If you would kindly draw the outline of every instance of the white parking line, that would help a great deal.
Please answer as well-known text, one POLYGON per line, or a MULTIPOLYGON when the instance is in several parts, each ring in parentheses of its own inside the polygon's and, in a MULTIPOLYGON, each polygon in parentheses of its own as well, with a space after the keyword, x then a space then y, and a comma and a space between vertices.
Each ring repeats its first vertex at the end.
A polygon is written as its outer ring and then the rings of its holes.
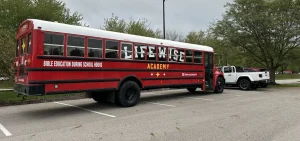
POLYGON ((94 113, 107 116, 110 117, 116 117, 116 116, 103 113, 91 110, 87 109, 72 105, 59 102, 53 102, 55 103, 67 106, 74 107, 84 110, 94 113))
POLYGON ((3 133, 7 136, 11 136, 12 135, 0 122, 0 131, 1 129, 3 133))
POLYGON ((208 99, 202 98, 192 97, 188 97, 186 98, 197 99, 208 101, 215 101, 212 99, 208 99))
POLYGON ((165 104, 159 103, 150 102, 144 101, 144 102, 156 105, 167 106, 171 107, 175 107, 177 106, 165 104))
POLYGON ((239 97, 243 95, 234 95, 239 97))

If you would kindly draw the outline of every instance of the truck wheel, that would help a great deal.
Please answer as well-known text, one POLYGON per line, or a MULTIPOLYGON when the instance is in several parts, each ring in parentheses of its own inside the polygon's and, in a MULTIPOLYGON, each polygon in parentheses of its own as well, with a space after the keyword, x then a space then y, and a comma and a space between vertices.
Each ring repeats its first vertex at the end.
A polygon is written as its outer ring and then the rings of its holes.
POLYGON ((188 88, 186 89, 190 92, 195 92, 197 88, 188 88))
POLYGON ((215 89, 214 92, 217 93, 222 93, 224 91, 225 83, 223 78, 219 77, 218 76, 216 83, 215 89))
POLYGON ((130 107, 134 106, 139 102, 140 98, 140 89, 139 85, 135 82, 131 81, 127 81, 123 83, 120 88, 116 93, 116 102, 121 106, 126 107, 130 107))
POLYGON ((241 79, 238 83, 239 88, 243 90, 250 90, 251 88, 251 82, 249 80, 245 79, 241 79))

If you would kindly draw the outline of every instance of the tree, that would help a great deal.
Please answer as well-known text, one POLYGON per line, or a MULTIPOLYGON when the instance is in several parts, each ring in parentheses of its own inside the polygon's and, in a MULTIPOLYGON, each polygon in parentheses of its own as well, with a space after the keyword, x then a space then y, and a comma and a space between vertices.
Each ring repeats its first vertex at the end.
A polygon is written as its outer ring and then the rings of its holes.
POLYGON ((9 30, 4 29, 0 29, 0 50, 1 48, 0 54, 1 58, 0 56, 0 77, 7 77, 11 80, 13 80, 13 61, 15 54, 14 50, 16 45, 13 34, 11 34, 9 30))
POLYGON ((129 21, 122 19, 121 19, 113 14, 111 18, 105 18, 103 26, 100 26, 100 29, 117 32, 130 34, 144 36, 148 37, 161 38, 161 31, 157 29, 155 31, 150 28, 147 19, 142 18, 144 19, 133 20, 131 17, 129 21))
POLYGON ((189 32, 185 39, 185 42, 194 44, 198 44, 201 45, 206 44, 207 41, 205 32, 204 31, 200 31, 196 32, 197 31, 193 31, 189 32))
POLYGON ((123 19, 119 19, 116 15, 115 17, 113 13, 111 18, 105 18, 104 21, 104 25, 99 27, 101 28, 99 29, 103 29, 104 30, 117 32, 124 33, 126 32, 127 24, 127 22, 123 19))
POLYGON ((148 20, 144 18, 142 19, 138 19, 137 21, 132 19, 131 18, 128 24, 127 29, 126 29, 128 34, 138 35, 142 36, 151 37, 157 37, 156 32, 149 27, 150 25, 151 24, 147 24, 148 20))
POLYGON ((0 56, 0 64, 1 66, 0 75, 3 75, 7 77, 12 77, 12 73, 11 69, 13 65, 13 59, 15 56, 15 37, 17 29, 21 22, 25 20, 30 18, 34 19, 38 19, 50 21, 56 21, 62 23, 77 25, 84 25, 80 21, 83 19, 81 14, 76 13, 71 13, 70 11, 63 2, 56 0, 0 0, 1 9, 0 12, 0 19, 2 19, 0 22, 0 48, 1 52, 0 56))
POLYGON ((72 13, 70 11, 62 1, 56 0, 0 0, 1 5, 0 16, 1 19, 6 19, 0 21, 0 27, 15 32, 21 22, 29 18, 42 19, 42 20, 53 21, 57 21, 63 23, 78 25, 82 25, 81 20, 83 19, 82 15, 76 12, 72 13))
POLYGON ((293 51, 288 53, 286 58, 284 58, 284 60, 282 64, 281 63, 279 71, 282 72, 285 70, 293 70, 295 72, 300 72, 300 60, 299 56, 300 52, 300 49, 295 49, 297 50, 293 50, 293 51))
POLYGON ((236 0, 232 4, 226 4, 227 10, 223 16, 223 19, 214 24, 214 34, 228 41, 246 57, 266 68, 271 71, 271 78, 275 83, 275 71, 282 63, 287 54, 299 46, 300 24, 300 0, 236 0))
POLYGON ((178 31, 172 30, 168 30, 166 33, 166 39, 173 41, 185 42, 184 41, 184 36, 180 33, 176 32, 178 31))

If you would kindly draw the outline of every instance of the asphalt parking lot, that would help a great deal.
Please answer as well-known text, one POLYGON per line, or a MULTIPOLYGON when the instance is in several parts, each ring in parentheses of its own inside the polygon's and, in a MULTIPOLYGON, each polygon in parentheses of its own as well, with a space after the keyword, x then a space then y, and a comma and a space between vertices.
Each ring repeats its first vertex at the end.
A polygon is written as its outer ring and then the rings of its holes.
POLYGON ((207 140, 211 141, 238 140, 298 140, 300 129, 300 88, 295 88, 283 89, 267 88, 250 91, 242 91, 235 89, 226 89, 223 94, 203 93, 188 93, 187 90, 177 90, 146 92, 143 93, 140 103, 134 107, 128 108, 122 108, 109 103, 99 104, 90 99, 75 100, 5 107, 0 107, 0 140, 6 141, 31 140, 29 141, 68 140, 76 141, 89 140, 106 140, 110 141, 115 140, 129 141, 156 140, 207 140))

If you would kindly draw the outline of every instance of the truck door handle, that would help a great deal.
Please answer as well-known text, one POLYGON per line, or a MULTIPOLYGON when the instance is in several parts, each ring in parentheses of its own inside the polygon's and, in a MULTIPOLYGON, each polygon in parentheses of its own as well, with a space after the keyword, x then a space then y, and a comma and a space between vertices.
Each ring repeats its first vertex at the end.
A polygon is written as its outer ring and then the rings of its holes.
POLYGON ((231 74, 227 75, 230 76, 231 76, 231 74))

